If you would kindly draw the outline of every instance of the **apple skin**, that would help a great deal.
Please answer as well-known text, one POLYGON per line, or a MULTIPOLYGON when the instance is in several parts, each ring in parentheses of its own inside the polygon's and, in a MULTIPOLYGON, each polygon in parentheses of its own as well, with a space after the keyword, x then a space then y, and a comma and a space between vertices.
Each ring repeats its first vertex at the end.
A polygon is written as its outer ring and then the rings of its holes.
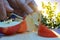
POLYGON ((1 29, 0 27, 1 31, 0 29, 1 32, 2 30, 3 34, 8 35, 12 35, 18 33, 22 33, 27 31, 27 27, 26 22, 27 21, 23 20, 24 21, 16 25, 10 27, 4 28, 1 29))
POLYGON ((22 33, 27 31, 27 25, 25 19, 20 25, 19 29, 18 29, 17 33, 22 33))
POLYGON ((3 33, 3 28, 0 28, 0 33, 3 33))
POLYGON ((43 37, 54 38, 58 36, 56 35, 49 29, 43 24, 40 24, 38 30, 38 35, 43 37))

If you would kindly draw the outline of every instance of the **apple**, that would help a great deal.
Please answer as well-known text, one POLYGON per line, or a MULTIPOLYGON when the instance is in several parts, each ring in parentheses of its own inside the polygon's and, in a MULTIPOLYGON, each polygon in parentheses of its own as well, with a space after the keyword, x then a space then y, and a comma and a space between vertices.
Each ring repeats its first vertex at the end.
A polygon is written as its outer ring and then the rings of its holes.
POLYGON ((46 28, 48 27, 43 24, 40 24, 38 30, 38 35, 44 37, 50 37, 51 38, 56 37, 58 36, 54 34, 56 33, 53 33, 50 29, 46 28))
POLYGON ((11 21, 12 24, 7 24, 5 25, 6 24, 0 23, 1 24, 3 24, 3 25, 0 25, 0 32, 4 33, 6 35, 11 35, 17 33, 22 33, 27 31, 27 27, 26 22, 24 19, 21 23, 19 22, 12 23, 11 21), (6 26, 7 26, 7 27, 6 28, 6 26))
POLYGON ((12 26, 5 28, 3 28, 3 33, 6 35, 11 35, 16 33, 20 26, 20 22, 19 24, 12 26))

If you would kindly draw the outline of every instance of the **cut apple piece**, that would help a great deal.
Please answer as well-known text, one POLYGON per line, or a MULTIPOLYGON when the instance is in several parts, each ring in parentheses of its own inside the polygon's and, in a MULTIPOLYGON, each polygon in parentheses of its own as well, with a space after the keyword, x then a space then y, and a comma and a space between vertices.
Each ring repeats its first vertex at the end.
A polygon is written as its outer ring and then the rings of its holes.
POLYGON ((20 24, 18 24, 16 25, 5 28, 3 28, 3 33, 6 35, 11 35, 16 33, 20 26, 20 24))
POLYGON ((57 35, 51 31, 51 30, 47 28, 48 27, 43 24, 40 24, 38 30, 38 35, 43 37, 47 37, 52 38, 57 37, 57 35))
POLYGON ((22 33, 27 31, 27 27, 26 22, 24 19, 22 22, 16 25, 5 28, 3 28, 3 33, 6 35, 11 35, 17 33, 22 33))

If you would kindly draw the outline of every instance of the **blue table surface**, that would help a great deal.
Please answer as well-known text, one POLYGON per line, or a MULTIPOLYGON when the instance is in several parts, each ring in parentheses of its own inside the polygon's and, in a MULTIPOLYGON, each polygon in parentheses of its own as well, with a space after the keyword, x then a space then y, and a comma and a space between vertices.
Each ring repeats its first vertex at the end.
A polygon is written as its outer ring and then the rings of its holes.
POLYGON ((18 34, 11 36, 1 37, 0 40, 60 40, 60 38, 47 38, 38 36, 36 32, 30 32, 28 33, 18 34))
POLYGON ((55 29, 54 31, 60 34, 60 29, 55 29))

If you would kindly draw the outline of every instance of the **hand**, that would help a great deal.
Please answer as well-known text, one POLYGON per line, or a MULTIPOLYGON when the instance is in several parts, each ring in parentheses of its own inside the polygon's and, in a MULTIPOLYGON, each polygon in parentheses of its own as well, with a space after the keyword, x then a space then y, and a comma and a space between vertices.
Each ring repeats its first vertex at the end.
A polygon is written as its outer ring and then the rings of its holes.
POLYGON ((35 10, 36 12, 35 8, 36 10, 36 5, 34 1, 32 0, 0 0, 1 5, 0 9, 1 9, 0 13, 2 16, 1 15, 0 20, 2 20, 6 19, 6 18, 9 13, 14 12, 19 15, 21 16, 25 16, 25 15, 33 13, 35 10), (3 10, 2 11, 2 9, 3 9, 3 10))
POLYGON ((25 16, 23 15, 34 13, 32 12, 36 11, 37 7, 36 2, 35 4, 34 0, 8 0, 9 4, 13 7, 11 8, 14 8, 14 12, 21 16, 25 16))
POLYGON ((0 20, 4 20, 7 19, 7 12, 9 12, 9 13, 13 11, 13 10, 9 5, 8 1, 6 0, 0 0, 0 20))

